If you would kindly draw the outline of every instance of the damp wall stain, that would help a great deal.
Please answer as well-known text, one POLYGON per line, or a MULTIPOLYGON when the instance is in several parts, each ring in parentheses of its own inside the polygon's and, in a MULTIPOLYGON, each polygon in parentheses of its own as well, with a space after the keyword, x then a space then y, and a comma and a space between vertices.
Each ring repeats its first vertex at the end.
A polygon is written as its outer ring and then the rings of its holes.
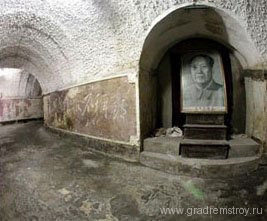
POLYGON ((0 122, 4 122, 18 120, 26 119, 39 118, 43 117, 43 103, 41 98, 37 98, 39 99, 0 99, 0 122))
POLYGON ((62 91, 52 93, 48 95, 44 96, 44 113, 45 123, 49 126, 87 135, 129 142, 131 136, 136 136, 136 111, 135 104, 136 100, 135 95, 135 84, 129 83, 127 77, 116 78, 92 83, 72 88, 62 91))
POLYGON ((266 137, 267 131, 267 102, 266 104, 267 96, 267 81, 265 80, 254 79, 247 77, 245 78, 246 88, 247 117, 246 122, 247 134, 256 138, 260 140, 264 143, 266 143, 267 141, 267 135, 266 137))

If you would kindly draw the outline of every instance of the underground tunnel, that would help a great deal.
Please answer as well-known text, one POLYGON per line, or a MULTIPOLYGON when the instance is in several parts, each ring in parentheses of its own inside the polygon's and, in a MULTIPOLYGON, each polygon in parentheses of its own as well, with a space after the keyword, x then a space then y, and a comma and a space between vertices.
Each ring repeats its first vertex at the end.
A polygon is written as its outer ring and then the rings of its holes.
POLYGON ((266 45, 267 25, 267 5, 265 0, 215 1, 206 0, 148 1, 106 1, 60 0, 14 1, 0 0, 0 202, 0 221, 21 220, 94 220, 98 221, 155 220, 266 220, 267 214, 267 113, 267 49, 266 45))

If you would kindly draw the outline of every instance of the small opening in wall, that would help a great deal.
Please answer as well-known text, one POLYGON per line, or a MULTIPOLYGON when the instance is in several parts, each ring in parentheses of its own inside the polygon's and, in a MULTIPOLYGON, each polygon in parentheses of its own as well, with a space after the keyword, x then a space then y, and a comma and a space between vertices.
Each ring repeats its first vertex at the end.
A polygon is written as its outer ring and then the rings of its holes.
POLYGON ((38 81, 34 75, 23 69, 13 68, 1 68, 0 71, 0 124, 21 121, 26 121, 32 119, 38 119, 43 118, 42 90, 38 81))

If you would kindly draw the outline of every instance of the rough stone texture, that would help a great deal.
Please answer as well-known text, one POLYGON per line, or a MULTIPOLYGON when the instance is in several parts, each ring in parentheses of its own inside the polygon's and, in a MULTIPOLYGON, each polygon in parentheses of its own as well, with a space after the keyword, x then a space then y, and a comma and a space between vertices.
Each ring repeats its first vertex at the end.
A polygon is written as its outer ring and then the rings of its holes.
MULTIPOLYGON (((215 8, 219 13, 224 14, 223 18, 231 37, 232 46, 245 51, 252 46, 253 52, 258 52, 258 56, 250 52, 251 56, 267 58, 266 43, 266 0, 257 1, 247 0, 232 1, 226 0, 215 1, 211 0, 174 0, 159 1, 155 0, 143 1, 136 0, 130 1, 125 0, 101 1, 87 1, 77 0, 73 1, 59 0, 36 0, 32 1, 24 0, 1 0, 0 20, 1 52, 1 66, 20 66, 35 74, 40 82, 45 93, 68 87, 72 85, 82 83, 107 76, 113 76, 121 73, 136 74, 143 45, 148 32, 161 19, 174 10, 194 3, 198 5, 207 5, 215 8), (239 44, 240 40, 246 39, 252 43, 244 48, 239 44), (236 33, 241 33, 244 38, 235 37, 236 33), (231 26, 234 22, 235 26, 231 26)), ((248 61, 254 64, 260 63, 253 58, 254 62, 248 61)))
POLYGON ((179 155, 179 148, 182 137, 152 137, 150 138, 146 138, 144 141, 143 147, 144 151, 151 152, 161 153, 166 154, 175 155, 179 155))
POLYGON ((93 83, 58 92, 54 92, 44 97, 44 113, 45 123, 49 126, 87 135, 119 141, 131 142, 136 136, 136 121, 135 98, 135 84, 129 84, 127 77, 121 77, 93 83))
POLYGON ((246 129, 247 127, 246 133, 251 136, 253 136, 258 139, 262 141, 265 143, 267 142, 266 137, 267 139, 267 80, 261 79, 253 79, 250 77, 246 77, 245 80, 247 93, 246 94, 247 105, 246 110, 247 108, 246 129))
MULTIPOLYGON (((206 5, 207 1, 195 1, 196 2, 195 8, 174 10, 181 7, 181 5, 177 5, 177 7, 171 7, 169 13, 162 13, 154 22, 154 26, 150 27, 150 31, 146 39, 144 44, 140 63, 142 68, 148 70, 156 67, 166 51, 169 48, 177 42, 193 36, 201 36, 216 40, 221 43, 234 48, 235 55, 238 56, 243 67, 255 67, 262 68, 263 58, 263 54, 260 54, 245 27, 248 14, 244 13, 245 8, 253 6, 246 1, 240 1, 237 3, 226 1, 215 1, 208 3, 211 8, 200 6, 198 9, 196 6, 201 4, 206 5), (240 17, 238 13, 243 13, 240 17), (226 5, 231 8, 225 8, 226 5)), ((261 35, 262 39, 266 38, 266 34, 265 29, 261 29, 261 35)), ((266 19, 266 14, 260 19, 265 26, 264 20, 266 19)), ((160 13, 156 5, 154 13, 160 13)), ((267 47, 263 40, 261 43, 263 47, 267 47)), ((158 2, 158 4, 165 4, 161 2, 158 2)), ((266 2, 261 4, 266 6, 266 2)))
POLYGON ((250 138, 242 136, 237 136, 228 141, 195 140, 167 137, 161 137, 145 138, 143 147, 144 151, 140 155, 140 161, 143 165, 169 173, 174 174, 194 175, 204 177, 225 177, 234 176, 247 173, 256 170, 259 166, 260 162, 264 164, 264 157, 261 153, 261 145, 250 138), (189 145, 189 147, 199 146, 198 151, 194 150, 188 154, 197 153, 196 159, 182 157, 178 154, 183 154, 182 148, 186 147, 185 144, 189 145), (228 155, 228 159, 225 159, 225 153, 220 151, 226 146, 230 146, 228 155), (214 150, 207 152, 208 148, 212 147, 221 148, 221 150, 215 152, 214 150), (209 159, 202 159, 204 154, 207 155, 203 158, 211 158, 209 159), (183 143, 184 147, 180 147, 183 143), (259 161, 261 157, 262 162, 259 161), (202 148, 206 148, 203 151, 202 148), (221 157, 218 157, 220 153, 221 157), (217 159, 221 158, 221 160, 217 159))
POLYGON ((31 74, 19 69, 0 69, 0 99, 2 98, 7 99, 18 98, 22 99, 23 98, 34 98, 41 97, 42 93, 40 85, 36 78, 31 74))
POLYGON ((122 159, 131 162, 137 162, 139 161, 140 151, 140 146, 138 145, 134 145, 125 143, 121 143, 115 142, 111 140, 99 139, 99 138, 87 136, 86 134, 80 134, 74 133, 70 131, 59 129, 54 128, 50 127, 46 127, 46 128, 59 135, 62 139, 69 138, 79 143, 84 147, 84 149, 88 148, 89 150, 92 149, 106 155, 122 159))
POLYGON ((256 171, 247 175, 218 179, 206 179, 187 176, 174 176, 151 169, 135 163, 129 163, 105 157, 92 151, 85 150, 83 145, 68 138, 63 139, 46 131, 40 123, 33 123, 9 125, 0 128, 0 221, 28 221, 32 220, 47 221, 53 220, 72 221, 83 221, 87 220, 98 221, 187 221, 195 220, 204 221, 223 221, 227 220, 236 221, 265 221, 267 217, 267 168, 263 166, 256 171), (161 214, 160 208, 206 208, 207 206, 219 208, 251 208, 257 208, 261 215, 250 214, 246 216, 237 214, 233 215, 191 215, 165 215, 161 214))
POLYGON ((186 138, 181 141, 180 145, 180 149, 181 157, 195 159, 195 158, 200 159, 223 159, 223 160, 228 158, 229 149, 230 149, 229 143, 225 140, 216 140, 196 139, 186 139, 186 138))
MULTIPOLYGON (((246 123, 246 98, 245 81, 243 71, 241 66, 240 63, 236 57, 231 54, 230 53, 231 66, 232 70, 233 90, 233 105, 232 112, 233 110, 232 119, 232 127, 233 133, 238 134, 243 134, 245 133, 246 123)), ((249 91, 246 93, 250 93, 249 91)))
POLYGON ((29 73, 19 69, 0 69, 0 122, 14 121, 21 120, 37 118, 43 118, 43 102, 41 96, 42 92, 39 83, 35 77, 29 73))
POLYGON ((220 158, 214 159, 198 159, 186 158, 179 156, 176 157, 171 155, 157 153, 147 152, 145 151, 140 154, 140 162, 145 165, 151 168, 166 172, 175 175, 188 175, 197 177, 216 178, 220 178, 233 177, 250 173, 258 169, 260 162, 260 156, 234 158, 230 159, 224 159, 220 158))
POLYGON ((261 149, 261 145, 249 138, 236 138, 229 141, 230 145, 229 158, 240 157, 254 156, 260 153, 261 149))
POLYGON ((173 115, 172 111, 173 107, 172 100, 172 81, 170 59, 170 55, 167 53, 162 60, 158 68, 158 74, 157 72, 158 82, 157 89, 158 87, 158 102, 160 105, 159 109, 160 112, 160 116, 158 116, 162 124, 162 127, 166 128, 170 128, 173 126, 172 121, 173 115))
POLYGON ((111 0, 107 1, 61 0, 0 0, 0 67, 20 68, 35 75, 40 83, 44 94, 112 76, 121 75, 129 75, 136 82, 137 75, 140 80, 140 91, 134 91, 133 96, 140 94, 140 105, 138 96, 136 96, 137 102, 133 102, 137 109, 141 106, 147 106, 146 110, 142 109, 136 119, 141 126, 143 132, 142 137, 149 133, 153 128, 154 115, 148 116, 146 112, 155 112, 154 108, 148 104, 153 101, 153 96, 143 95, 147 91, 154 91, 146 88, 146 82, 141 82, 141 78, 147 80, 151 77, 140 77, 144 73, 151 74, 157 66, 167 49, 179 40, 196 35, 205 36, 216 40, 232 48, 240 61, 243 67, 262 69, 266 66, 267 52, 266 41, 267 25, 266 0, 255 1, 251 0, 166 0, 162 1, 156 0, 141 1, 137 0, 111 0), (194 16, 190 9, 186 10, 177 10, 186 6, 203 6, 209 6, 214 9, 207 15, 199 10, 198 16, 194 16))
POLYGON ((43 102, 41 98, 36 98, 38 99, 0 99, 0 122, 2 122, 15 121, 28 119, 43 118, 43 102))
MULTIPOLYGON (((165 154, 170 155, 177 156, 179 155, 179 151, 180 143, 182 139, 182 137, 151 137, 146 139, 145 138, 143 147, 144 151, 148 152, 165 154)), ((228 141, 230 146, 229 154, 228 158, 249 157, 255 156, 259 154, 260 153, 261 145, 253 140, 253 139, 246 137, 238 136, 228 141)))
POLYGON ((211 124, 210 125, 204 124, 185 124, 184 127, 184 137, 190 139, 217 140, 226 140, 227 138, 227 126, 223 125, 219 125, 211 124))

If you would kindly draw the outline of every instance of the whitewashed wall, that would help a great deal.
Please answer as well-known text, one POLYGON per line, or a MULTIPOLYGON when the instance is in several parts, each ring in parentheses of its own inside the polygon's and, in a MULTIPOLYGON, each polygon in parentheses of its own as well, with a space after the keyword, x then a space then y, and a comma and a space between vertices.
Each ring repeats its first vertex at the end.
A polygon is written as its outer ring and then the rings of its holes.
MULTIPOLYGON (((78 0, 0 0, 0 66, 18 66, 29 70, 33 73, 38 73, 37 77, 41 84, 44 93, 50 92, 105 77, 123 74, 136 75, 138 71, 138 65, 144 42, 149 32, 158 21, 175 9, 195 3, 199 5, 204 4, 215 8, 225 13, 225 19, 235 19, 244 30, 236 30, 235 25, 228 28, 237 32, 245 32, 252 43, 250 53, 250 57, 261 58, 248 63, 255 66, 266 61, 267 55, 266 43, 267 17, 266 13, 267 5, 266 0, 237 0, 166 0, 162 1, 154 0, 143 1, 135 0, 108 0, 102 1, 94 0, 88 1, 78 0)), ((231 41, 238 43, 233 35, 231 41)), ((244 48, 244 54, 248 52, 244 48)))
POLYGON ((44 94, 103 79, 124 75, 128 75, 131 82, 136 83, 136 107, 137 131, 143 114, 139 112, 139 108, 148 104, 140 98, 149 88, 139 91, 138 78, 151 79, 143 73, 150 74, 157 66, 166 51, 177 41, 199 33, 207 35, 233 48, 244 69, 263 69, 267 67, 267 0, 261 0, 149 0, 145 1, 135 0, 26 0, 0 0, 0 67, 20 68, 31 73, 36 73, 44 94), (202 7, 202 5, 211 7, 220 17, 225 29, 221 35, 206 27, 205 19, 200 23, 192 22, 184 29, 180 29, 184 22, 179 10, 187 6, 202 7))
POLYGON ((35 77, 29 73, 19 69, 0 69, 0 122, 14 121, 21 120, 37 118, 43 118, 43 111, 42 92, 39 83, 35 77))

